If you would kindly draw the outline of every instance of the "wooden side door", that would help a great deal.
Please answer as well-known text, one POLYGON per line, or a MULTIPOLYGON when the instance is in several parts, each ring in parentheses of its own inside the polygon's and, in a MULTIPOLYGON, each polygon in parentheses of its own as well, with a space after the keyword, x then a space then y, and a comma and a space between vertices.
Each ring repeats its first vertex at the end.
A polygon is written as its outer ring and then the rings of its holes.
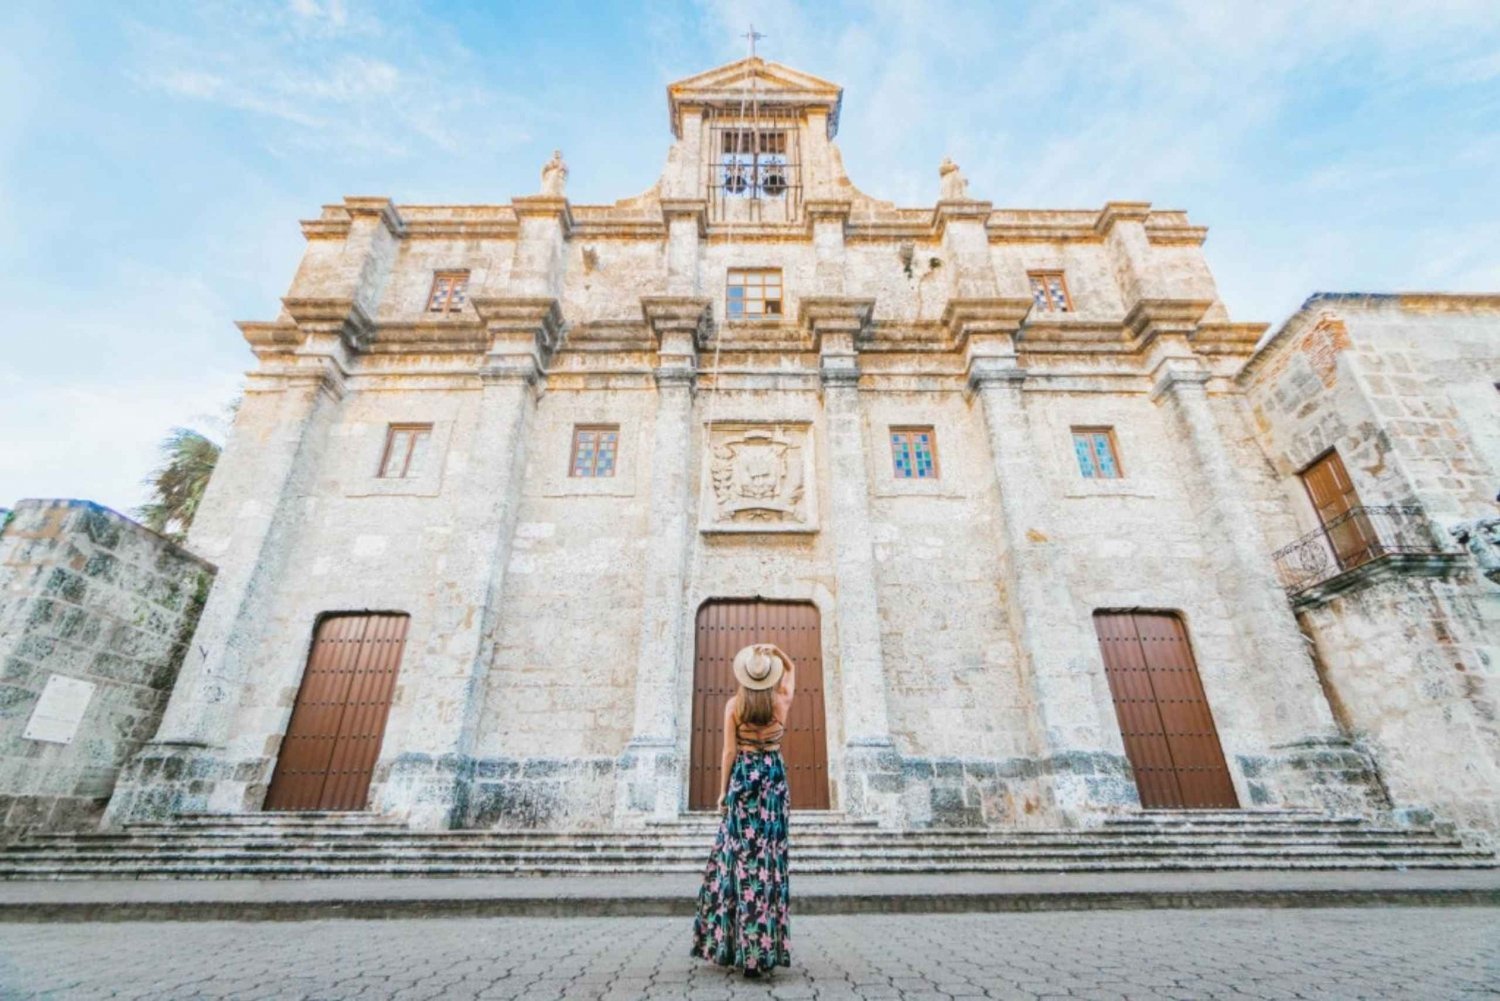
POLYGON ((1311 502, 1326 532, 1334 556, 1341 569, 1350 569, 1379 555, 1378 540, 1373 526, 1362 513, 1348 514, 1361 506, 1359 498, 1337 452, 1331 450, 1303 470, 1301 477, 1311 502))
POLYGON ((405 614, 348 614, 327 616, 318 623, 307 664, 263 809, 353 811, 365 809, 373 769, 380 749, 402 654, 409 620, 405 614))
POLYGON ((744 646, 767 641, 781 647, 796 664, 797 690, 782 747, 793 809, 829 809, 829 794, 826 727, 822 678, 820 613, 809 603, 750 600, 711 601, 700 608, 697 615, 689 781, 689 809, 715 810, 721 781, 720 766, 724 704, 737 690, 732 668, 734 655, 744 646))
POLYGON ((1183 624, 1175 614, 1147 612, 1095 612, 1094 621, 1121 730, 1144 808, 1238 808, 1238 801, 1183 624))

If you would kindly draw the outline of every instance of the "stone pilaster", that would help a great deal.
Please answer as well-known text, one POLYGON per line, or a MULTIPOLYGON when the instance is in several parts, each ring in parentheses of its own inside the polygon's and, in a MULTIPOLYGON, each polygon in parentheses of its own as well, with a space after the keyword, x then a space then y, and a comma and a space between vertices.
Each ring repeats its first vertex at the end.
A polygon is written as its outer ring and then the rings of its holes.
POLYGON ((699 291, 699 271, 702 241, 706 231, 707 201, 700 199, 663 199, 661 206, 664 222, 667 228, 667 292, 670 297, 695 296, 699 291))
POLYGON ((689 509, 691 491, 693 396, 697 357, 712 310, 708 299, 684 297, 643 297, 643 315, 658 343, 657 397, 652 458, 651 507, 641 627, 638 645, 633 734, 617 768, 617 816, 622 820, 677 816, 681 803, 683 767, 678 754, 677 690, 683 668, 682 659, 686 582, 692 533, 689 509))
POLYGON ((572 235, 574 227, 570 204, 564 198, 546 195, 513 198, 512 205, 518 221, 518 232, 507 289, 510 294, 519 296, 554 297, 559 294, 562 279, 564 247, 572 235))
POLYGON ((1145 225, 1150 212, 1150 202, 1108 202, 1095 222, 1094 229, 1102 237, 1114 279, 1128 310, 1142 300, 1151 298, 1156 294, 1155 273, 1150 260, 1150 245, 1145 225))
POLYGON ((821 297, 842 296, 845 290, 845 234, 852 203, 847 200, 830 199, 806 202, 806 210, 812 232, 815 257, 814 294, 821 297))
POLYGON ((1267 703, 1257 707, 1258 729, 1274 744, 1308 740, 1325 741, 1338 737, 1338 731, 1289 602, 1275 577, 1270 548, 1247 501, 1249 490, 1225 442, 1248 436, 1248 429, 1237 429, 1224 421, 1232 414, 1219 412, 1206 391, 1211 374, 1187 341, 1209 304, 1202 302, 1145 299, 1131 312, 1128 322, 1148 349, 1153 380, 1152 399, 1165 402, 1180 432, 1189 460, 1187 464, 1197 515, 1214 568, 1214 580, 1232 616, 1244 660, 1272 682, 1258 687, 1266 694, 1267 703))
POLYGON ((874 301, 827 297, 801 300, 801 322, 812 334, 819 355, 830 472, 829 526, 834 556, 839 677, 841 681, 844 741, 841 806, 850 814, 878 818, 894 825, 900 818, 899 760, 891 740, 869 509, 869 486, 859 392, 858 344, 868 330, 874 301))
POLYGON ((1015 333, 1032 304, 1026 299, 951 300, 944 317, 966 362, 969 384, 983 411, 997 477, 1002 519, 1002 567, 1007 571, 1007 611, 1030 684, 1040 780, 1060 821, 1077 822, 1097 807, 1139 803, 1115 721, 1102 715, 1095 691, 1103 671, 1093 641, 1090 609, 1076 607, 1065 578, 1064 563, 1049 516, 1047 488, 1040 475, 1022 386, 1027 376, 1015 353, 1015 333))
POLYGON ((964 299, 993 297, 999 292, 988 239, 987 222, 992 211, 992 202, 972 200, 947 200, 938 202, 934 211, 933 225, 940 235, 949 276, 948 292, 951 299, 964 299))
POLYGON ((485 444, 485 454, 475 455, 465 472, 442 576, 433 586, 439 597, 426 648, 412 658, 406 684, 411 694, 400 754, 385 764, 376 796, 378 810, 404 816, 413 827, 438 828, 461 822, 466 812, 473 742, 485 698, 487 674, 495 653, 499 615, 516 518, 522 492, 528 432, 534 414, 538 382, 559 337, 561 318, 556 300, 545 298, 475 298, 472 303, 484 323, 491 342, 481 380, 473 441, 485 444))
MULTIPOLYGON (((175 760, 174 773, 197 780, 190 791, 157 797, 175 810, 246 809, 257 804, 214 801, 214 781, 234 766, 223 755, 247 679, 247 666, 253 657, 289 553, 302 498, 311 492, 326 435, 344 393, 344 377, 351 359, 369 340, 371 321, 352 299, 288 299, 283 301, 288 318, 276 323, 245 323, 240 326, 261 364, 250 375, 235 425, 189 534, 187 547, 220 567, 157 734, 140 752, 143 758, 175 760)), ((126 768, 116 789, 119 802, 129 804, 133 772, 126 768)), ((110 821, 128 819, 121 806, 110 808, 110 821)))

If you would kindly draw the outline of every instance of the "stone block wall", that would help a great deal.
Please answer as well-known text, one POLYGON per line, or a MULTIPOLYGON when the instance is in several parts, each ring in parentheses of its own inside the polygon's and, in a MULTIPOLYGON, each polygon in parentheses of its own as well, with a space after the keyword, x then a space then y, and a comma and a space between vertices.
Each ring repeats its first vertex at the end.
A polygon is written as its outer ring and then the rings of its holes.
POLYGON ((31 828, 75 829, 97 823, 122 765, 154 734, 214 574, 215 568, 146 528, 100 505, 80 500, 23 500, 7 515, 0 515, 0 752, 0 832, 9 837, 31 828), (93 685, 73 738, 67 743, 30 739, 24 735, 52 675, 93 685))

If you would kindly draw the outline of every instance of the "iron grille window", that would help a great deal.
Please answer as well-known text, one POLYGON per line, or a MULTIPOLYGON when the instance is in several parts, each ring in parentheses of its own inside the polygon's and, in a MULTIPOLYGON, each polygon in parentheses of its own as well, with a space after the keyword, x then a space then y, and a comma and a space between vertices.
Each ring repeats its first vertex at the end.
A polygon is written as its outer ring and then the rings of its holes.
POLYGON ((1071 302, 1063 272, 1059 271, 1029 271, 1028 276, 1035 309, 1047 311, 1068 312, 1072 310, 1071 302))
POLYGON ((450 313, 460 311, 465 303, 469 274, 467 270, 460 271, 441 271, 435 273, 428 301, 427 311, 437 313, 450 313))
POLYGON ((1112 428, 1074 428, 1073 433, 1073 443, 1081 474, 1084 478, 1121 478, 1124 474, 1119 466, 1112 428))
POLYGON ((727 285, 727 316, 731 319, 757 319, 783 315, 782 277, 780 269, 731 269, 728 274, 727 285))
POLYGON ((428 456, 432 428, 432 424, 393 424, 388 427, 387 438, 379 469, 379 478, 411 478, 419 475, 424 471, 428 456))
POLYGON ((721 142, 721 165, 723 189, 727 195, 738 197, 780 197, 786 193, 789 185, 789 163, 787 155, 787 134, 783 131, 742 130, 723 131, 721 142))
POLYGON ((569 475, 573 477, 593 478, 614 476, 618 449, 619 429, 617 425, 606 426, 576 427, 574 431, 569 475))
POLYGON ((897 479, 934 479, 938 477, 938 469, 935 433, 933 427, 913 427, 909 428, 891 428, 890 433, 894 473, 897 479))

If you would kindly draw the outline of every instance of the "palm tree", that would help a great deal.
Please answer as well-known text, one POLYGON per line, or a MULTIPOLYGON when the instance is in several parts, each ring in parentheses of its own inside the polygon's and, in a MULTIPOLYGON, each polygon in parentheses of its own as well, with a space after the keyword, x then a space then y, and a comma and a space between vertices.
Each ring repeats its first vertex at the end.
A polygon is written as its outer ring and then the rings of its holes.
MULTIPOLYGON (((143 481, 151 490, 150 499, 134 513, 147 527, 179 543, 183 541, 196 513, 221 453, 221 445, 196 430, 179 426, 172 429, 160 445, 162 463, 143 481)), ((227 417, 231 423, 240 401, 236 399, 227 406, 227 417)))

